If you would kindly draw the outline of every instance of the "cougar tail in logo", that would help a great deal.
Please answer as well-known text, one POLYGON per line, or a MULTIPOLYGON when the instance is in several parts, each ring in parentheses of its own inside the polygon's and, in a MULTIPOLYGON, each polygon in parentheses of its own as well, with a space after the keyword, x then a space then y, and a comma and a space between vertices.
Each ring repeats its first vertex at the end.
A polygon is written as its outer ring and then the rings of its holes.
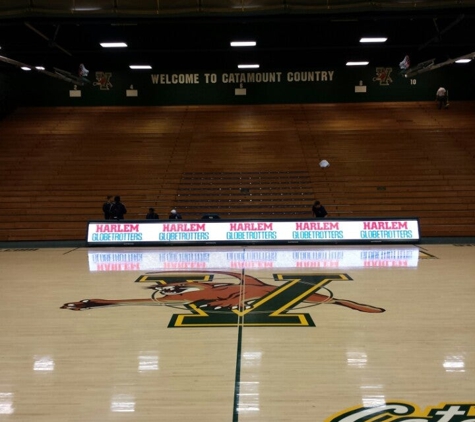
POLYGON ((347 300, 337 299, 336 300, 335 298, 330 301, 326 303, 331 303, 342 306, 362 312, 371 313, 380 313, 385 312, 385 309, 355 302, 347 300))
POLYGON ((90 309, 98 307, 116 306, 127 305, 149 305, 154 303, 149 299, 127 299, 117 300, 95 299, 83 299, 83 300, 76 302, 67 303, 60 307, 60 309, 68 309, 78 311, 85 309, 90 309))

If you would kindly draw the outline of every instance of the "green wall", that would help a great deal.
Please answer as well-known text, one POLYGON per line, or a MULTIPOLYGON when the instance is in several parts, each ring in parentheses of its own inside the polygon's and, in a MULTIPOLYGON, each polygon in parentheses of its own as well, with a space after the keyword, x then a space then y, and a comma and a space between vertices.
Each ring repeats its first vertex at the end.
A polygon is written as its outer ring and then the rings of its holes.
POLYGON ((397 67, 348 67, 323 69, 263 70, 212 71, 192 73, 179 71, 162 73, 148 70, 130 71, 91 70, 89 75, 90 85, 80 87, 40 74, 26 73, 18 70, 15 74, 15 93, 22 105, 35 106, 66 106, 193 105, 232 104, 324 103, 351 102, 416 101, 434 100, 437 88, 444 85, 449 91, 451 100, 475 100, 475 85, 473 81, 474 63, 462 65, 452 65, 419 75, 413 78, 404 78, 397 67), (137 90, 138 97, 126 97, 126 90, 137 90), (80 97, 70 97, 70 91, 76 91, 80 91, 80 97), (237 95, 236 89, 245 90, 245 95, 237 95), (360 89, 367 92, 354 92, 360 89))

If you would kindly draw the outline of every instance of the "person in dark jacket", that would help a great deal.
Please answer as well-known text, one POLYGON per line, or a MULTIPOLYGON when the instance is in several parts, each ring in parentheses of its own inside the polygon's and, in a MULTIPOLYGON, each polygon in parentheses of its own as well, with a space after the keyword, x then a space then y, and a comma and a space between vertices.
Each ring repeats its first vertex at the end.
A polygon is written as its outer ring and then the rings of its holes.
POLYGON ((315 201, 312 207, 312 212, 314 217, 317 218, 325 218, 328 214, 323 205, 322 206, 319 200, 315 201))
POLYGON ((159 217, 157 213, 156 214, 154 208, 150 207, 149 210, 148 214, 146 215, 146 219, 159 219, 159 217))
POLYGON ((127 212, 127 210, 125 206, 121 201, 121 200, 120 196, 114 196, 114 201, 111 206, 110 211, 110 219, 119 220, 123 220, 124 216, 127 212))
POLYGON ((107 195, 106 198, 106 202, 103 204, 102 209, 104 215, 104 219, 107 220, 111 219, 110 218, 110 209, 113 202, 113 196, 111 195, 107 195))

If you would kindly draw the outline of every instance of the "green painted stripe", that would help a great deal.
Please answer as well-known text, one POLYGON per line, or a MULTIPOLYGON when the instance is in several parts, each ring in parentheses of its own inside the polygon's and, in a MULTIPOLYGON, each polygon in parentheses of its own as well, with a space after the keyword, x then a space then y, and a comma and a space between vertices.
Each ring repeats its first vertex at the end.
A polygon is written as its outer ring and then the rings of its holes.
MULTIPOLYGON (((237 341, 236 362, 234 389, 233 416, 232 422, 238 422, 239 416, 238 412, 239 400, 240 388, 241 366, 242 344, 242 337, 243 325, 241 319, 244 317, 239 317, 238 324, 238 336, 237 341)), ((241 273, 242 277, 242 280, 244 280, 244 273, 245 269, 243 268, 241 273)))
POLYGON ((235 383, 234 388, 233 416, 232 421, 234 422, 238 422, 239 417, 238 412, 239 401, 240 387, 241 365, 241 359, 242 337, 242 328, 243 330, 242 324, 239 324, 238 331, 238 337, 236 357, 235 383))

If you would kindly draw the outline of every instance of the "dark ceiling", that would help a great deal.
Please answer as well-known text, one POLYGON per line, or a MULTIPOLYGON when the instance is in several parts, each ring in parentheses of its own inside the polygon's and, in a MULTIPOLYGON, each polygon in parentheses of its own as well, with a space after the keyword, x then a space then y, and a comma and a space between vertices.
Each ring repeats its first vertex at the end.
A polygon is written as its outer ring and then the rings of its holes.
MULTIPOLYGON (((369 1, 330 0, 0 0, 0 55, 35 66, 56 67, 76 72, 79 63, 84 63, 89 70, 127 70, 129 64, 151 64, 155 70, 235 70, 238 63, 259 63, 262 69, 275 69, 341 66, 349 60, 369 60, 372 65, 397 65, 407 53, 415 63, 435 58, 437 62, 475 52, 475 0, 391 0, 369 1), (364 45, 359 42, 361 36, 387 36, 387 43, 380 45, 364 45), (233 49, 228 43, 236 39, 257 41, 257 47, 233 49), (99 43, 108 41, 125 41, 129 46, 125 49, 105 50, 99 43)), ((0 62, 0 71, 5 72, 11 65, 0 62)))

